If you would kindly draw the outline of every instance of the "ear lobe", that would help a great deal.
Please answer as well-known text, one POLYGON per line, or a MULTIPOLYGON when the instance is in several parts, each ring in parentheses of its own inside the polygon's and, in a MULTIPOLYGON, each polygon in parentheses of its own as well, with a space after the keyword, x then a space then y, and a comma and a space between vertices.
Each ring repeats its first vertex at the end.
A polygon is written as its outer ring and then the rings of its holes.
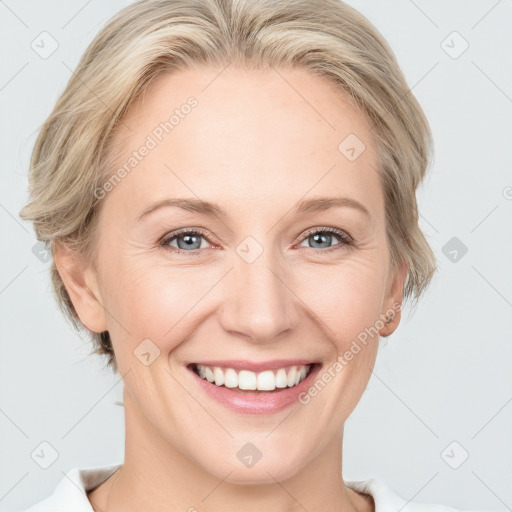
POLYGON ((73 251, 66 245, 62 243, 56 242, 54 248, 53 254, 56 267, 68 293, 75 309, 83 325, 92 332, 102 332, 108 330, 106 323, 105 312, 95 272, 83 259, 80 254, 73 251))
POLYGON ((393 274, 391 283, 386 297, 384 303, 385 310, 382 314, 383 321, 386 322, 386 315, 390 315, 391 317, 390 323, 385 323, 384 327, 379 332, 382 337, 390 336, 396 329, 400 322, 404 287, 408 271, 408 267, 406 263, 402 262, 399 267, 393 274), (391 315, 389 311, 394 311, 391 315), (397 306, 399 304, 399 309, 397 306))

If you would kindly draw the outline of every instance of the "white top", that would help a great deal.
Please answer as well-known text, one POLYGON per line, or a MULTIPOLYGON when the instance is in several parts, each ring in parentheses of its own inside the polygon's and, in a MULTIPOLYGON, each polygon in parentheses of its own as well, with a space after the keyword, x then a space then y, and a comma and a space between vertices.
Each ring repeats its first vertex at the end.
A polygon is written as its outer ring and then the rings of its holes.
MULTIPOLYGON (((100 485, 122 465, 118 464, 110 466, 89 468, 85 469, 74 468, 68 471, 65 476, 59 483, 51 495, 25 510, 24 512, 93 512, 93 509, 85 493, 100 485)), ((462 512, 458 509, 441 505, 425 504, 404 500, 378 478, 371 478, 363 481, 345 481, 345 485, 351 489, 371 495, 375 503, 375 512, 462 512)), ((479 512, 468 510, 464 512, 479 512)))

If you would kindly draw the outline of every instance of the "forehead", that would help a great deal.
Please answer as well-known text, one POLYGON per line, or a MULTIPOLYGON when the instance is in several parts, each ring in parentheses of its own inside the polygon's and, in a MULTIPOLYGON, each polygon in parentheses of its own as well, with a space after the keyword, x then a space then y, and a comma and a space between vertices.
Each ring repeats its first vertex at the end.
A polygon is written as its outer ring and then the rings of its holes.
POLYGON ((111 195, 125 195, 137 203, 179 196, 195 196, 205 200, 235 202, 240 206, 278 200, 293 201, 289 206, 310 195, 337 195, 350 196, 376 210, 382 203, 379 178, 376 172, 376 155, 372 136, 365 118, 332 83, 303 69, 283 69, 249 70, 231 67, 226 68, 198 67, 160 76, 147 90, 145 94, 128 112, 113 141, 117 150, 117 167, 125 165, 133 154, 144 146, 149 148, 111 195))

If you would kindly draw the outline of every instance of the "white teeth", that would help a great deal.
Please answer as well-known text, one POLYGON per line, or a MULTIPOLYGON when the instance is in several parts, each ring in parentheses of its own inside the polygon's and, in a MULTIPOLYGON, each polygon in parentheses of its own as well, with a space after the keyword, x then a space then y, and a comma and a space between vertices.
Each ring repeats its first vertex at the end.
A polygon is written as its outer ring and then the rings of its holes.
POLYGON ((287 386, 287 377, 285 369, 282 368, 277 371, 275 381, 275 386, 278 388, 286 388, 287 386))
MULTIPOLYGON (((238 375, 235 370, 230 368, 226 370, 224 375, 225 377, 225 383, 224 381, 225 386, 229 388, 233 388, 238 387, 238 375)), ((202 365, 198 365, 199 368, 202 365)))
POLYGON ((290 387, 294 386, 296 383, 296 368, 297 367, 293 366, 288 373, 287 382, 287 386, 290 387))
POLYGON ((215 380, 214 375, 214 374, 211 368, 207 367, 204 368, 206 378, 209 382, 213 382, 215 380))
POLYGON ((247 390, 255 390, 257 386, 257 377, 255 373, 250 371, 245 370, 241 370, 238 375, 238 382, 239 380, 238 386, 240 389, 247 390))
POLYGON ((218 386, 220 386, 224 384, 224 375, 220 367, 215 367, 213 371, 214 376, 215 380, 215 384, 218 386))
POLYGON ((265 371, 258 374, 257 379, 257 388, 260 390, 274 390, 276 386, 276 379, 272 371, 268 370, 270 371, 265 371))
POLYGON ((292 366, 287 369, 282 367, 276 371, 272 370, 267 370, 257 373, 247 370, 241 370, 238 372, 231 368, 211 367, 196 364, 197 372, 200 377, 218 386, 224 386, 230 388, 238 388, 242 390, 250 390, 271 391, 280 388, 293 387, 305 379, 311 369, 311 365, 306 365, 292 366))

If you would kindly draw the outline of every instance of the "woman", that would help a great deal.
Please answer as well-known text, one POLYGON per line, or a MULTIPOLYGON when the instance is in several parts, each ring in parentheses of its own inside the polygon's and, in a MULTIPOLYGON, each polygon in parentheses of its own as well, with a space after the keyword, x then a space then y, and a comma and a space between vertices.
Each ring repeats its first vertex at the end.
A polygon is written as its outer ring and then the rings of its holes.
POLYGON ((52 277, 59 304, 76 326, 90 332, 97 353, 108 356, 108 365, 123 377, 126 432, 125 461, 113 467, 71 470, 49 498, 30 508, 30 512, 61 509, 112 512, 178 510, 341 510, 345 511, 454 510, 446 507, 408 503, 378 479, 345 482, 342 477, 343 426, 365 390, 375 362, 380 337, 389 336, 399 325, 403 300, 420 298, 435 272, 434 256, 419 227, 415 192, 424 177, 432 146, 426 117, 408 87, 391 50, 373 26, 358 12, 337 0, 275 2, 270 0, 140 0, 123 9, 93 40, 36 140, 30 168, 31 199, 21 217, 33 221, 39 239, 51 243, 53 256, 52 277))

